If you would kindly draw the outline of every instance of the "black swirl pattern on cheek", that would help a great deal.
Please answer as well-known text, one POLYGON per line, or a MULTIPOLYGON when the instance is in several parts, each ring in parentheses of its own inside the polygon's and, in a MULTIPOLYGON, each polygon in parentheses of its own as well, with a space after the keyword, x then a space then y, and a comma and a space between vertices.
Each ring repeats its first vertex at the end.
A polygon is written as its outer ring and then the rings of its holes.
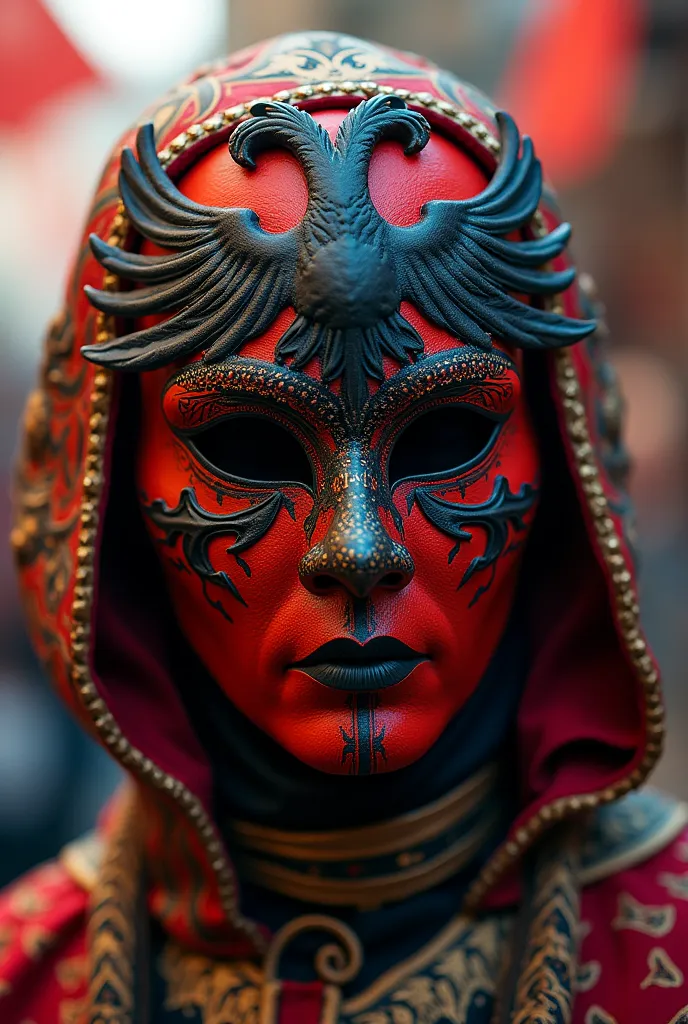
POLYGON ((247 577, 251 576, 250 567, 240 555, 265 536, 282 508, 286 508, 293 518, 294 514, 282 493, 277 491, 258 503, 233 513, 213 514, 200 506, 193 488, 189 487, 182 490, 178 504, 172 509, 160 498, 143 507, 145 512, 164 536, 160 543, 172 549, 181 538, 183 554, 189 566, 201 579, 204 594, 209 603, 231 622, 232 618, 220 600, 213 599, 206 588, 210 582, 228 591, 233 598, 246 606, 246 602, 228 573, 214 569, 209 553, 209 544, 217 537, 234 535, 235 540, 227 549, 247 577))
POLYGON ((506 476, 498 475, 495 480, 491 496, 483 503, 471 505, 463 503, 448 502, 425 488, 417 487, 412 496, 427 519, 438 529, 456 541, 447 558, 450 564, 459 552, 462 543, 473 539, 472 528, 481 527, 486 533, 486 544, 484 554, 473 558, 463 575, 457 589, 463 588, 477 573, 490 569, 490 575, 486 583, 478 587, 469 604, 471 608, 491 586, 496 574, 497 561, 504 554, 515 549, 521 541, 515 540, 509 545, 509 527, 516 534, 523 534, 527 527, 526 517, 539 498, 539 489, 527 482, 515 493, 511 492, 506 476))

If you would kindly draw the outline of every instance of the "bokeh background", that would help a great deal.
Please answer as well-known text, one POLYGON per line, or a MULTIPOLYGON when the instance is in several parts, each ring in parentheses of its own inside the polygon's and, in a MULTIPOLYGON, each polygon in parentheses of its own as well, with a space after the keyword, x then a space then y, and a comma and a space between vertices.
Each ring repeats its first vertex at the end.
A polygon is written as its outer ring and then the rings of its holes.
MULTIPOLYGON (((131 0, 0 0, 0 537, 10 532, 9 492, 19 416, 34 378, 45 324, 59 306, 67 267, 98 172, 111 144, 151 99, 202 62, 277 32, 312 27, 338 30, 421 52, 497 97, 532 136, 574 228, 578 265, 594 274, 607 305, 615 359, 627 393, 628 438, 635 465, 633 480, 643 563, 643 603, 648 631, 664 669, 670 724, 668 749, 656 782, 687 798, 688 689, 683 679, 688 643, 688 561, 686 393, 688 386, 688 2, 681 0, 131 0)), ((0 544, 0 885, 88 827, 119 776, 114 765, 81 734, 52 695, 26 641, 8 545, 0 544)))

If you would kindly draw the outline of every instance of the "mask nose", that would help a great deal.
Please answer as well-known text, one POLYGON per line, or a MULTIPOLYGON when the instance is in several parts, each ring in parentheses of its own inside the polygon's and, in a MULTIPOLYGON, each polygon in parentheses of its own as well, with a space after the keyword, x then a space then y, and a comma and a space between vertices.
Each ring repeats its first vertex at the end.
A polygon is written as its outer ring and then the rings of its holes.
POLYGON ((391 538, 380 521, 377 509, 377 479, 370 471, 363 457, 348 456, 340 472, 335 475, 331 485, 335 513, 326 535, 300 561, 299 572, 302 583, 310 592, 321 595, 341 587, 358 598, 366 598, 376 588, 400 591, 410 583, 414 573, 414 562, 406 548, 391 538))

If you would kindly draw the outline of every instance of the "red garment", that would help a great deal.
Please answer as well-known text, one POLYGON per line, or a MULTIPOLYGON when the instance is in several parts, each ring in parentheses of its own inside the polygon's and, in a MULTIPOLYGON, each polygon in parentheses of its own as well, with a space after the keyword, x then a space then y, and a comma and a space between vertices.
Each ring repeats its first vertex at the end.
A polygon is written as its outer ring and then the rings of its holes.
MULTIPOLYGON (((584 888, 581 921, 582 942, 578 972, 578 992, 571 1024, 684 1024, 688 1016, 688 981, 684 978, 688 937, 688 828, 657 854, 584 888)), ((7 890, 0 901, 0 992, 3 996, 3 1022, 10 1024, 27 1020, 40 1024, 80 1024, 79 1010, 87 990, 86 930, 88 895, 59 861, 36 869, 7 890)), ((298 999, 318 1003, 321 997, 316 988, 303 986, 298 999)), ((301 1024, 312 1018, 298 1017, 301 1024)))
POLYGON ((638 1024, 651 1021, 655 1024, 682 1024, 688 1017, 688 988, 686 952, 688 940, 688 832, 684 832, 664 850, 646 861, 612 875, 584 890, 581 919, 582 942, 579 969, 579 994, 576 1001, 574 1021, 584 1024, 638 1024))
POLYGON ((51 862, 31 872, 4 892, 0 901, 0 990, 3 1019, 6 1023, 33 1020, 38 1024, 63 1024, 67 1021, 77 1021, 77 1012, 86 990, 87 980, 86 932, 88 894, 74 880, 59 862, 51 862))

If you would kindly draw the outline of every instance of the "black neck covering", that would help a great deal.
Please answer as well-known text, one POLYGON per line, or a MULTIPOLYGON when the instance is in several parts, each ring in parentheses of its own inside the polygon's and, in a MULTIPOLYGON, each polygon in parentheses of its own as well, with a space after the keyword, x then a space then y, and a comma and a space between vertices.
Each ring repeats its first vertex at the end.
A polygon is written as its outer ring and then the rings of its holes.
MULTIPOLYGON (((133 480, 139 421, 139 392, 135 381, 124 380, 119 404, 127 409, 126 427, 117 433, 113 477, 105 530, 112 539, 102 572, 126 602, 131 596, 127 588, 146 578, 158 598, 155 607, 164 624, 169 665, 174 666, 175 685, 185 705, 191 723, 207 753, 213 773, 215 816, 221 828, 232 818, 276 828, 313 831, 369 824, 419 808, 449 792, 490 761, 515 762, 515 753, 510 750, 517 708, 526 678, 529 647, 524 611, 528 604, 528 573, 522 572, 510 620, 478 687, 432 748, 414 764, 397 771, 364 777, 329 775, 310 768, 284 750, 240 713, 210 676, 174 622, 161 567, 144 529, 133 480), (123 566, 131 568, 133 578, 122 572, 123 566)), ((533 554, 528 545, 525 562, 533 554)))
MULTIPOLYGON (((497 831, 465 869, 431 889, 373 910, 363 911, 350 907, 334 907, 334 915, 355 930, 365 949, 364 964, 359 976, 343 992, 353 996, 434 937, 459 912, 465 892, 481 866, 505 836, 516 809, 514 723, 527 672, 528 643, 519 612, 515 611, 479 686, 430 751, 412 765, 390 773, 361 777, 328 775, 302 764, 245 718, 198 663, 192 671, 180 671, 178 684, 192 723, 211 761, 214 784, 215 817, 231 851, 230 822, 237 819, 282 829, 315 831, 369 824, 417 809, 449 792, 489 762, 499 761, 502 768, 498 790, 487 797, 486 814, 498 803, 502 817, 497 831)), ((242 913, 275 931, 303 913, 330 913, 330 909, 285 897, 243 880, 239 871, 242 913)), ((312 980, 316 937, 311 934, 291 947, 281 959, 285 977, 303 981, 312 980)), ((525 603, 516 599, 514 609, 522 608, 525 603)))
MULTIPOLYGON (((108 508, 109 535, 115 539, 110 556, 121 584, 122 564, 135 568, 136 586, 143 576, 159 596, 156 608, 168 627, 165 633, 176 685, 193 726, 209 758, 213 776, 215 820, 228 840, 230 821, 239 819, 277 828, 314 831, 370 824, 420 808, 454 789, 488 762, 499 761, 504 768, 500 789, 494 796, 503 811, 502 828, 466 869, 432 889, 368 912, 341 906, 334 915, 355 929, 365 948, 364 968, 344 994, 353 995, 434 937, 459 910, 465 890, 496 845, 503 840, 516 808, 515 720, 529 665, 529 646, 524 612, 528 604, 523 572, 510 620, 479 686, 430 751, 413 764, 396 772, 364 777, 326 775, 303 764, 267 736, 238 711, 206 671, 174 622, 160 565, 144 529, 133 480, 139 395, 135 382, 124 381, 122 403, 128 410, 127 429, 118 431, 112 495, 108 508), (125 551, 117 544, 126 537, 125 551)), ((242 913, 274 930, 301 913, 324 910, 263 890, 240 879, 242 913)), ((305 980, 313 978, 312 949, 299 948, 286 959, 285 976, 305 980)), ((161 1007, 165 1001, 163 981, 153 968, 151 976, 153 1006, 161 1007)), ((154 925, 153 944, 156 950, 164 945, 165 935, 154 925)))
POLYGON ((221 828, 232 818, 277 828, 296 830, 322 830, 370 824, 409 812, 441 797, 491 761, 508 759, 512 728, 525 679, 528 659, 526 631, 514 613, 480 684, 431 749, 415 763, 399 770, 367 777, 330 775, 305 765, 260 730, 237 709, 198 662, 191 670, 180 672, 178 685, 190 718, 212 765, 214 783, 215 813, 221 828))

